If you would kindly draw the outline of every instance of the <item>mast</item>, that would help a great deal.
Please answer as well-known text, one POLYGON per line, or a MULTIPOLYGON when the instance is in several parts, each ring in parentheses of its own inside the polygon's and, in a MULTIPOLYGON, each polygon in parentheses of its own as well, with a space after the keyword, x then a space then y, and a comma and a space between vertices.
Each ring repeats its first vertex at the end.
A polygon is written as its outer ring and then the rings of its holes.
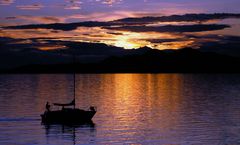
POLYGON ((76 80, 75 67, 75 63, 76 59, 74 54, 73 58, 74 56, 73 69, 74 72, 73 73, 74 85, 73 83, 74 93, 74 108, 75 110, 76 102, 75 104, 76 92, 76 87, 75 89, 76 85, 76 81, 75 78, 76 80))
POLYGON ((75 86, 76 88, 76 81, 75 80, 76 76, 74 71, 74 110, 75 108, 75 101, 76 95, 75 90, 76 92, 75 86))

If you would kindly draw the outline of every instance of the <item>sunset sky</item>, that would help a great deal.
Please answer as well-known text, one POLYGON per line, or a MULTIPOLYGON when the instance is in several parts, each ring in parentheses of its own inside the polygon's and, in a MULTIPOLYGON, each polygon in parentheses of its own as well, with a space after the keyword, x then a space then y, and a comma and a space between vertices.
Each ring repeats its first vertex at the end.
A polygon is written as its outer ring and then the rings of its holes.
POLYGON ((2 25, 34 23, 45 23, 68 22, 74 22, 94 20, 108 21, 125 17, 132 17, 147 16, 151 15, 156 16, 176 14, 195 13, 240 13, 239 7, 240 3, 239 0, 203 0, 199 1, 195 0, 50 0, 38 0, 40 1, 32 0, 0 0, 0 16, 2 25), (17 19, 13 19, 14 16, 17 19))
POLYGON ((168 49, 179 49, 187 47, 198 48, 207 43, 226 42, 226 43, 236 41, 238 44, 238 39, 232 39, 232 37, 240 37, 240 0, 203 0, 199 1, 195 0, 37 0, 0 0, 0 38, 1 43, 6 44, 5 48, 10 49, 14 47, 18 48, 29 48, 43 51, 48 50, 64 49, 68 48, 66 45, 53 42, 54 41, 75 42, 102 43, 113 46, 121 47, 127 49, 139 48, 147 46, 148 47, 161 50, 168 49), (35 26, 29 24, 45 24, 35 26), (184 15, 186 14, 197 14, 195 15, 184 15), (136 19, 125 19, 127 18, 138 18, 136 19), (61 25, 55 24, 56 23, 61 23, 61 25), (222 13, 231 14, 226 15, 222 13), (217 15, 212 14, 217 13, 217 15))

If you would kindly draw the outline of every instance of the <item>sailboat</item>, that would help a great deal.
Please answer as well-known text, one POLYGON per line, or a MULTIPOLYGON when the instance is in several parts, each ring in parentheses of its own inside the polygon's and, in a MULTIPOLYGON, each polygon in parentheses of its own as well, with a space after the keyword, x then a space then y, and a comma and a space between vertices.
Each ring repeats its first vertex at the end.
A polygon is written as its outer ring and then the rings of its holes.
POLYGON ((91 122, 92 119, 96 113, 96 107, 91 106, 88 110, 84 110, 76 108, 76 101, 75 103, 76 96, 76 92, 75 94, 76 88, 75 90, 76 82, 75 80, 76 76, 74 72, 74 98, 71 102, 66 104, 56 103, 52 104, 55 106, 59 106, 63 108, 62 109, 53 111, 50 110, 50 106, 47 102, 46 109, 46 110, 42 115, 41 113, 42 122, 46 124, 53 123, 70 124, 74 124, 91 122))

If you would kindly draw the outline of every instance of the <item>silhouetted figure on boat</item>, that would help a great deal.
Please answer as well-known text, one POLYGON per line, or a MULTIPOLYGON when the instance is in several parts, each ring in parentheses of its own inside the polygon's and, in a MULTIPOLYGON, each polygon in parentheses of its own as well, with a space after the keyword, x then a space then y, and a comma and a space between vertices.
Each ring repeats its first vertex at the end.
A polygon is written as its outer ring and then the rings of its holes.
POLYGON ((50 112, 48 111, 50 111, 50 107, 52 107, 48 104, 50 103, 48 101, 46 104, 46 111, 50 112))
POLYGON ((88 109, 91 111, 96 111, 95 107, 92 106, 88 109))

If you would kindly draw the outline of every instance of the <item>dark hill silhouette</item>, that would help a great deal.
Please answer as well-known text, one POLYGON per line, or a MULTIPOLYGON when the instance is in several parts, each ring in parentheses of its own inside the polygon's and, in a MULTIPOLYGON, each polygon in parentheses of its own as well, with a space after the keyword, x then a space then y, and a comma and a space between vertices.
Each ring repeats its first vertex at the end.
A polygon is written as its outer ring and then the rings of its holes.
POLYGON ((240 58, 227 56, 209 52, 202 52, 189 48, 173 51, 162 51, 145 48, 145 53, 132 55, 111 57, 101 62, 97 63, 78 63, 47 65, 31 65, 11 70, 4 71, 10 73, 74 73, 72 72, 81 73, 230 73, 228 72, 235 73, 240 72, 240 58))
POLYGON ((15 68, 15 67, 24 66, 32 64, 40 64, 44 65, 53 64, 63 64, 70 63, 72 60, 73 54, 78 57, 78 62, 85 63, 95 63, 104 60, 110 56, 120 56, 138 54, 142 54, 152 48, 148 48, 134 49, 128 50, 118 47, 108 45, 101 43, 74 42, 68 41, 46 40, 46 43, 44 45, 38 42, 33 39, 31 40, 35 44, 21 43, 17 43, 25 40, 23 39, 13 39, 0 37, 0 43, 1 41, 0 48, 0 69, 15 68), (65 49, 58 49, 46 50, 44 51, 37 49, 46 46, 54 46, 56 45, 65 46, 65 49))
POLYGON ((236 57, 240 57, 240 37, 234 36, 228 36, 230 37, 225 37, 220 40, 221 43, 217 42, 208 42, 202 43, 202 45, 200 49, 198 50, 205 52, 215 52, 221 54, 223 54, 236 57))
MULTIPOLYGON (((146 47, 135 49, 131 49, 127 50, 122 48, 99 43, 76 42, 53 40, 46 40, 44 44, 38 43, 37 39, 31 39, 32 43, 17 43, 26 40, 24 39, 16 39, 0 37, 0 68, 2 73, 67 73, 73 72, 75 71, 81 73, 93 73, 116 72, 147 72, 151 73, 164 72, 239 72, 240 61, 239 44, 240 37, 234 36, 230 36, 218 37, 214 35, 204 36, 207 38, 214 38, 220 41, 208 42, 204 42, 198 50, 189 48, 177 50, 159 50, 146 47), (56 45, 65 46, 65 49, 56 49, 44 51, 37 49, 42 46, 56 45), (76 57, 76 65, 73 65, 73 53, 76 57)), ((158 42, 173 41, 173 40, 163 39, 165 40, 153 40, 158 42)))

